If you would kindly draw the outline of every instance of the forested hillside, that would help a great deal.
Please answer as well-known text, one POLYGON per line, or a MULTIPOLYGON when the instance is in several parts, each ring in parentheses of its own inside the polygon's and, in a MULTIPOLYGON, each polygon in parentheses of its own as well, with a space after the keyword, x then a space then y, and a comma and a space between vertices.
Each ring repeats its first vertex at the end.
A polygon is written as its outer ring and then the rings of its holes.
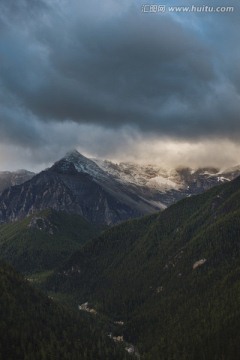
POLYGON ((0 258, 14 266, 18 271, 29 273, 53 269, 60 265, 65 260, 77 250, 86 242, 100 232, 100 228, 94 225, 89 223, 79 215, 69 214, 63 212, 59 212, 49 209, 34 214, 20 221, 0 225, 0 258))
POLYGON ((96 360, 129 359, 126 351, 115 345, 113 341, 100 331, 92 320, 83 314, 73 315, 61 306, 56 304, 50 299, 31 288, 27 282, 10 268, 2 264, 0 264, 0 360, 47 360, 51 359, 72 360, 96 360))
POLYGON ((128 222, 110 229, 72 256, 69 262, 60 269, 48 280, 47 289, 70 294, 78 301, 88 302, 100 312, 108 315, 112 320, 124 322, 124 326, 119 330, 127 340, 137 345, 143 359, 185 359, 224 359, 228 360, 237 359, 240 352, 240 236, 240 177, 232 182, 212 189, 204 194, 182 200, 159 214, 128 222))

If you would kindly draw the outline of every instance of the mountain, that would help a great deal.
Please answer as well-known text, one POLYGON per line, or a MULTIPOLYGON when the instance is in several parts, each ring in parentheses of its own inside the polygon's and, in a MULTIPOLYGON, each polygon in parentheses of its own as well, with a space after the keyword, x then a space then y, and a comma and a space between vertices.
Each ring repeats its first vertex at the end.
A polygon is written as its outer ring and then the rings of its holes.
POLYGON ((86 242, 95 236, 100 233, 100 228, 89 223, 80 216, 75 214, 71 215, 63 212, 58 212, 50 209, 37 212, 22 220, 0 225, 0 258, 13 266, 17 270, 25 273, 50 270, 55 268, 59 265, 77 250, 86 242))
POLYGON ((224 183, 233 179, 240 175, 240 167, 238 166, 230 169, 222 170, 215 168, 201 168, 193 169, 186 167, 179 167, 175 169, 167 169, 158 165, 150 164, 146 165, 126 162, 117 164, 106 160, 93 159, 100 167, 117 181, 123 184, 128 184, 129 187, 137 187, 138 191, 142 191, 146 198, 153 201, 158 201, 163 205, 168 206, 185 197, 195 195, 203 192, 218 184, 224 183))
POLYGON ((73 359, 80 360, 110 360, 114 359, 118 360, 129 359, 127 352, 114 344, 95 324, 93 320, 83 314, 72 313, 32 288, 24 279, 7 266, 0 264, 0 290, 1 294, 0 303, 1 307, 0 328, 0 358, 10 360, 35 360, 54 359, 69 360, 73 359))
POLYGON ((156 211, 159 207, 149 202, 127 187, 119 183, 102 170, 93 162, 75 151, 71 153, 56 163, 50 168, 38 174, 28 181, 22 184, 4 190, 0 195, 0 222, 7 222, 22 219, 35 212, 50 208, 60 211, 71 213, 79 214, 92 223, 101 224, 111 224, 120 222, 130 218, 139 216, 156 211))
POLYGON ((167 170, 155 165, 140 165, 128 163, 113 164, 112 162, 93 159, 89 159, 74 150, 58 161, 53 166, 38 174, 22 184, 5 189, 0 195, 0 223, 23 219, 33 213, 49 208, 81 215, 90 222, 96 224, 111 225, 130 219, 153 213, 163 209, 181 199, 196 194, 201 193, 218 184, 226 182, 237 176, 240 172, 240 168, 229 169, 224 172, 214 168, 193 169, 187 168, 182 168, 167 170))
POLYGON ((228 168, 222 171, 222 175, 227 178, 231 180, 232 180, 238 176, 240 175, 240 167, 239 165, 231 168, 228 168))
POLYGON ((11 186, 19 185, 32 178, 35 174, 32 172, 25 170, 19 170, 14 172, 4 171, 0 172, 0 192, 11 186))
POLYGON ((98 238, 87 244, 79 251, 50 278, 46 284, 47 289, 59 293, 71 294, 77 303, 87 301, 100 313, 119 323, 119 335, 123 335, 126 340, 136 345, 141 355, 141 359, 147 360, 158 359, 186 359, 209 360, 215 359, 234 360, 238 358, 240 351, 240 241, 240 176, 237 179, 209 190, 203 194, 184 199, 166 209, 163 212, 115 226, 105 232, 98 238))

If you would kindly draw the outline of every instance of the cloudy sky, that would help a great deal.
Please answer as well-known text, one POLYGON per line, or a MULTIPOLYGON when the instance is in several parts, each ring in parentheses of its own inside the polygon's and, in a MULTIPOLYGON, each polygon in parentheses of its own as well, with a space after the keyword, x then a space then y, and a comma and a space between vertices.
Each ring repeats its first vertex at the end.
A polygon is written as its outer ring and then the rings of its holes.
POLYGON ((70 149, 77 148, 86 155, 123 161, 153 162, 168 166, 182 165, 199 166, 209 165, 228 166, 240 163, 240 10, 238 0, 176 0, 170 1, 102 0, 0 0, 0 169, 26 168, 35 170, 43 168, 70 149), (186 6, 234 6, 234 11, 227 13, 180 13, 167 11, 169 5, 186 6), (141 12, 144 4, 166 5, 166 13, 141 12))

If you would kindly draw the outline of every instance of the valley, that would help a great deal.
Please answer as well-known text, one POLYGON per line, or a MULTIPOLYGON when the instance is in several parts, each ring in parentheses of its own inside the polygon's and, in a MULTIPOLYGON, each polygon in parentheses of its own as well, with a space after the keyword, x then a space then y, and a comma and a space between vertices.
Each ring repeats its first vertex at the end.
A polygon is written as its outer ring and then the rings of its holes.
MULTIPOLYGON (((0 234, 1 261, 7 262, 24 275, 27 287, 36 289, 42 296, 76 316, 94 331, 99 331, 97 338, 104 344, 96 359, 101 359, 100 352, 110 348, 103 359, 137 358, 144 360, 167 359, 219 359, 234 360, 238 351, 239 290, 240 248, 238 239, 240 235, 240 182, 237 170, 225 172, 225 178, 213 169, 198 170, 196 175, 189 169, 162 176, 166 180, 153 183, 160 170, 141 169, 141 182, 136 175, 136 167, 126 170, 126 165, 119 165, 118 169, 105 171, 94 162, 73 151, 45 171, 20 184, 4 190, 0 196, 1 217, 0 234), (151 208, 148 194, 169 198, 174 202, 157 210, 157 206, 151 208), (150 180, 144 179, 144 173, 150 175, 150 180), (145 199, 139 194, 144 193, 145 199)), ((28 352, 27 348, 18 347, 18 351, 28 352)), ((14 306, 21 306, 21 300, 18 305, 16 296, 14 306)), ((91 359, 91 354, 86 352, 86 359, 91 359)), ((69 351, 62 348, 64 354, 69 351)), ((69 354, 75 351, 74 346, 69 354)))
POLYGON ((162 359, 196 359, 235 359, 239 349, 237 323, 239 316, 239 256, 240 252, 239 239, 240 230, 239 223, 240 185, 239 178, 231 183, 216 187, 202 195, 183 200, 159 214, 137 220, 133 220, 108 230, 97 239, 86 245, 78 252, 60 269, 45 282, 46 288, 54 292, 71 294, 75 300, 81 303, 88 301, 97 312, 104 314, 114 321, 123 321, 124 325, 119 335, 137 346, 143 359, 154 359, 161 355, 162 359))

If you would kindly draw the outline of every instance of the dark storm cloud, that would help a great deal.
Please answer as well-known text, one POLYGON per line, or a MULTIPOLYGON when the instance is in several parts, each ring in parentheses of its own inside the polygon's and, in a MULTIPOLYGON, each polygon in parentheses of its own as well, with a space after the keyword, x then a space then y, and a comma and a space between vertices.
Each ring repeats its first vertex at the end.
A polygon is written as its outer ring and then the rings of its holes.
POLYGON ((10 23, 14 20, 18 20, 19 22, 23 24, 27 20, 31 19, 32 15, 34 17, 36 16, 36 12, 38 12, 38 14, 42 13, 45 11, 49 10, 47 3, 41 0, 17 0, 19 1, 11 0, 2 0, 0 6, 2 16, 4 16, 6 21, 9 21, 10 23))
POLYGON ((90 29, 78 24, 72 32, 72 37, 65 38, 58 33, 59 38, 46 44, 50 50, 49 58, 54 70, 51 74, 47 86, 43 88, 36 100, 31 97, 31 106, 38 112, 47 117, 62 119, 70 118, 80 122, 91 121, 98 124, 117 126, 127 123, 134 124, 144 128, 151 127, 160 129, 164 126, 162 112, 169 101, 178 102, 184 106, 186 102, 192 104, 205 88, 209 87, 215 76, 213 67, 208 60, 209 49, 207 49, 177 23, 167 18, 151 20, 147 17, 136 15, 130 13, 117 21, 101 24, 90 29), (58 41, 62 39, 60 47, 58 41))
POLYGON ((236 138, 240 135, 240 124, 239 117, 240 105, 239 50, 236 42, 239 35, 239 13, 231 14, 235 20, 231 24, 230 15, 187 15, 181 18, 168 15, 142 14, 139 4, 122 5, 117 1, 106 1, 108 8, 94 1, 77 1, 67 2, 63 0, 42 1, 32 0, 10 1, 2 0, 0 6, 0 59, 1 63, 0 84, 3 93, 10 94, 12 101, 10 110, 6 98, 1 113, 1 137, 5 134, 14 141, 31 144, 44 142, 44 133, 40 129, 41 123, 72 121, 81 124, 91 124, 110 129, 128 125, 145 132, 171 136, 176 139, 192 139, 213 136, 236 138))

